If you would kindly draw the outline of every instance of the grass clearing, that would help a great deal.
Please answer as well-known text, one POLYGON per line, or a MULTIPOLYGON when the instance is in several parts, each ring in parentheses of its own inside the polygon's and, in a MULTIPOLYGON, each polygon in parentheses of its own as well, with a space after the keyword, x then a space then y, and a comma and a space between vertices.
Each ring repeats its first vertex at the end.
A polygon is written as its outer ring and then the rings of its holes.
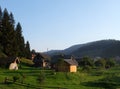
POLYGON ((120 87, 120 67, 116 67, 106 70, 97 70, 93 69, 89 72, 87 73, 80 70, 76 73, 60 72, 55 72, 51 70, 44 70, 39 68, 35 68, 23 65, 22 68, 16 71, 12 71, 7 69, 0 69, 0 89, 119 89, 120 87), (6 84, 4 84, 6 76, 9 79, 6 84), (13 77, 17 77, 18 78, 14 83, 13 79, 14 81, 13 77), (41 74, 42 72, 42 76, 41 74), (38 79, 39 77, 39 81, 38 79), (46 78, 43 78, 44 77, 46 78))

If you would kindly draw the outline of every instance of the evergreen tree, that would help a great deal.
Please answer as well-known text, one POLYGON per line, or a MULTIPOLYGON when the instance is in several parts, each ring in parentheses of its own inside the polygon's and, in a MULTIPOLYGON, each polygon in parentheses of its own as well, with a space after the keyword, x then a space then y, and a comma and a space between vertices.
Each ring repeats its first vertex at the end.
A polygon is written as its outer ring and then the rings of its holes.
POLYGON ((86 56, 82 58, 79 62, 79 64, 81 67, 90 66, 92 67, 93 65, 93 60, 89 57, 86 56))
POLYGON ((105 67, 108 68, 114 67, 116 63, 114 59, 108 59, 107 58, 105 67))
POLYGON ((36 52, 33 48, 31 52, 32 54, 36 54, 36 52))
POLYGON ((0 6, 0 20, 2 17, 2 10, 0 6))
POLYGON ((9 56, 16 56, 16 51, 15 53, 16 48, 14 48, 16 43, 15 37, 16 37, 14 29, 14 27, 10 21, 10 17, 8 12, 6 8, 3 13, 2 26, 2 34, 5 34, 3 35, 2 36, 2 42, 4 53, 9 56))
POLYGON ((96 63, 94 63, 96 67, 101 68, 105 68, 106 62, 106 60, 104 59, 100 59, 96 61, 94 62, 96 63))
POLYGON ((5 8, 3 12, 0 6, 0 51, 4 53, 5 55, 9 56, 13 56, 26 57, 30 57, 30 45, 28 41, 25 46, 24 36, 23 38, 22 33, 22 28, 20 23, 17 24, 15 29, 15 22, 14 17, 12 13, 9 14, 6 8, 5 8))
POLYGON ((9 17, 7 9, 5 8, 3 13, 2 24, 2 30, 1 31, 3 35, 4 34, 3 36, 2 34, 1 40, 1 45, 2 43, 4 53, 7 51, 5 49, 7 44, 8 38, 7 40, 8 34, 8 28, 9 26, 8 25, 9 17))
POLYGON ((10 25, 13 32, 13 35, 14 39, 13 37, 12 42, 13 47, 12 45, 13 49, 12 47, 13 54, 14 56, 18 56, 18 46, 16 37, 17 35, 16 36, 15 26, 14 28, 15 22, 14 17, 12 13, 10 13, 9 18, 10 25))
POLYGON ((0 6, 0 51, 2 48, 2 43, 1 45, 2 41, 2 37, 1 39, 2 35, 2 10, 0 6))
POLYGON ((0 6, 0 29, 1 31, 2 23, 2 10, 0 6))
POLYGON ((9 18, 10 16, 10 22, 13 27, 14 27, 15 23, 14 17, 11 11, 9 18))
POLYGON ((23 57, 25 56, 25 48, 24 37, 22 35, 22 28, 20 23, 18 23, 16 27, 16 36, 18 48, 18 56, 23 57))
POLYGON ((26 53, 26 58, 31 58, 30 45, 28 41, 27 42, 25 46, 26 51, 25 55, 26 53))

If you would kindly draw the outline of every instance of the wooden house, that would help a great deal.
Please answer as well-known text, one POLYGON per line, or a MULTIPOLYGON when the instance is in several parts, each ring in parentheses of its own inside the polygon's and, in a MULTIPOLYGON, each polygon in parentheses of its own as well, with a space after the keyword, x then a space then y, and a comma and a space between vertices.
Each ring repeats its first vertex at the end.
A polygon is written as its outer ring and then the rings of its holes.
POLYGON ((50 63, 50 57, 47 55, 42 53, 38 53, 34 56, 33 60, 35 68, 36 67, 45 67, 43 68, 49 67, 50 63))
POLYGON ((78 63, 75 59, 71 58, 72 59, 64 59, 57 62, 55 66, 55 70, 59 72, 77 72, 77 69, 78 63))

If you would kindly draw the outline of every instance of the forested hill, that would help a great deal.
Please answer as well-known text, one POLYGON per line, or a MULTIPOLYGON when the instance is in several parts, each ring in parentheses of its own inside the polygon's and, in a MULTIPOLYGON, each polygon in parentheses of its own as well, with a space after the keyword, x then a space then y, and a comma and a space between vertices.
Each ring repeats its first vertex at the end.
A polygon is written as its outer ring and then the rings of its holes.
POLYGON ((15 20, 13 14, 8 12, 6 8, 3 10, 0 8, 0 57, 14 56, 25 57, 29 57, 30 55, 30 45, 28 41, 26 43, 24 40, 24 36, 22 34, 22 28, 20 23, 18 22, 16 25, 15 20))
MULTIPOLYGON (((99 57, 97 56, 102 57, 111 57, 120 56, 120 41, 116 40, 101 40, 99 41, 91 42, 84 44, 75 45, 70 47, 66 49, 61 51, 57 51, 57 55, 59 52, 59 54, 62 53, 68 55, 73 55, 77 57, 89 56, 92 57, 99 57)), ((56 54, 56 53, 52 53, 52 55, 56 54)))
POLYGON ((77 56, 89 56, 94 57, 98 56, 103 57, 111 57, 120 56, 120 41, 114 40, 102 40, 100 41, 99 41, 88 43, 88 45, 86 45, 82 47, 81 47, 74 51, 69 54, 71 54, 77 56))

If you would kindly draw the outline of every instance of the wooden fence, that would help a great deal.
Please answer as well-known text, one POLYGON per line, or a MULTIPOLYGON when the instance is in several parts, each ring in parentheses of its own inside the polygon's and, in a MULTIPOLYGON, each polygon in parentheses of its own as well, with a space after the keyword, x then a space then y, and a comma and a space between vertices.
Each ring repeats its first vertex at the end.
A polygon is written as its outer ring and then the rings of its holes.
POLYGON ((26 87, 28 89, 47 89, 45 88, 50 89, 69 89, 67 88, 60 87, 52 86, 44 86, 40 85, 38 86, 30 84, 19 82, 18 81, 14 82, 12 81, 14 80, 9 79, 6 77, 5 76, 4 83, 5 84, 13 84, 26 87))

